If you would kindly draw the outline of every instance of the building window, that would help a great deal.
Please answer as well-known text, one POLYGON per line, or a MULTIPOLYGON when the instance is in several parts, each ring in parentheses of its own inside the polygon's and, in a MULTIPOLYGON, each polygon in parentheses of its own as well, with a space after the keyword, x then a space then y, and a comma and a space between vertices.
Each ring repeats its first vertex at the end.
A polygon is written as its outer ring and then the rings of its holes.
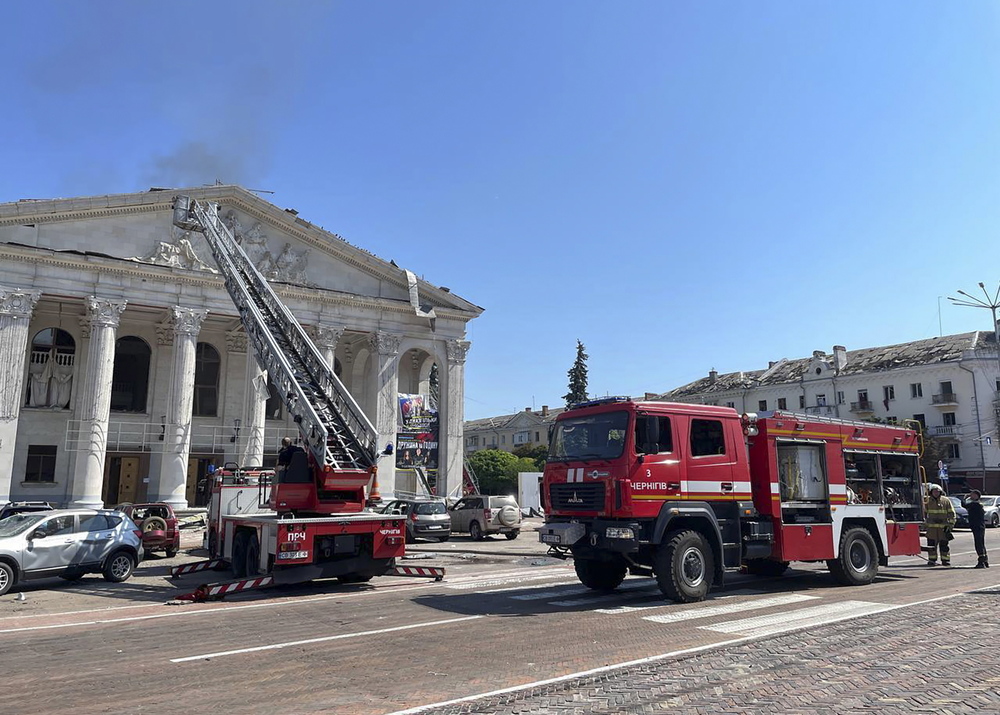
POLYGON ((910 386, 911 394, 911 398, 920 398, 923 396, 922 391, 922 383, 911 383, 910 386))
POLYGON ((895 400, 894 386, 890 385, 888 386, 883 386, 883 394, 884 400, 895 400))
POLYGON ((777 403, 777 410, 787 410, 787 398, 778 398, 777 403))
POLYGON ((512 437, 512 445, 522 445, 526 444, 530 442, 530 431, 521 431, 516 433, 512 437))
POLYGON ((540 433, 537 431, 536 430, 534 440, 536 443, 540 442, 540 433))
POLYGON ((57 447, 53 445, 29 445, 25 470, 25 482, 38 482, 51 483, 55 482, 55 471, 57 447))
POLYGON ((804 410, 805 406, 805 397, 804 395, 800 395, 798 399, 799 403, 799 408, 804 410))
POLYGON ((506 435, 501 435, 501 444, 504 445, 506 444, 506 435))
POLYGON ((758 403, 758 409, 761 411, 766 411, 767 409, 767 401, 765 400, 760 400, 758 403))
POLYGON ((213 417, 218 414, 218 395, 221 360, 218 352, 211 344, 199 342, 196 347, 194 396, 193 405, 193 415, 213 417))
POLYGON ((731 401, 727 401, 726 404, 727 407, 731 408, 735 408, 735 402, 731 401))
POLYGON ((826 406, 826 398, 825 394, 818 394, 816 397, 816 406, 826 406))
POLYGON ((837 405, 841 405, 845 404, 845 394, 843 391, 839 391, 835 394, 837 394, 837 405))
POLYGON ((896 416, 891 416, 891 415, 886 417, 886 423, 892 425, 896 425, 898 424, 898 420, 896 416))
POLYGON ((923 429, 926 429, 926 423, 925 414, 914 414, 913 419, 918 422, 919 422, 923 429))
POLYGON ((38 332, 33 339, 31 348, 25 405, 35 407, 68 408, 71 396, 75 354, 75 342, 71 335, 62 329, 48 328, 38 332))
POLYGON ((858 402, 863 404, 868 402, 868 393, 866 389, 859 389, 858 392, 858 402))
POLYGON ((113 411, 142 413, 146 411, 151 353, 151 349, 145 341, 135 336, 127 336, 116 340, 110 409, 113 411))
POLYGON ((943 421, 943 425, 948 426, 954 426, 957 424, 956 417, 956 413, 952 412, 946 412, 942 414, 943 421))
POLYGON ((951 443, 947 445, 947 454, 948 458, 957 460, 961 458, 960 454, 959 445, 956 443, 951 443))
POLYGON ((283 412, 284 408, 282 401, 277 388, 268 377, 267 385, 268 393, 268 397, 265 404, 265 419, 272 420, 281 420, 284 416, 283 412))

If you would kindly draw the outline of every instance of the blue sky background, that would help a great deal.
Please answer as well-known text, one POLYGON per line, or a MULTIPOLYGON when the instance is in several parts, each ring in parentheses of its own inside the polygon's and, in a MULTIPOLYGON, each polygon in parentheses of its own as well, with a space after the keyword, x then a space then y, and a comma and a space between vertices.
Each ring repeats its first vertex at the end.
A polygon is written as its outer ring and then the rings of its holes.
POLYGON ((243 2, 36 2, 5 5, 6 33, 0 48, 6 83, 0 121, 0 201, 113 193, 223 181, 276 192, 267 199, 486 308, 469 327, 466 416, 474 418, 561 403, 578 338, 587 346, 592 395, 664 392, 708 373, 767 367, 768 360, 799 357, 840 344, 853 349, 930 337, 990 327, 989 312, 951 306, 939 297, 1000 282, 1000 4, 993 2, 517 2, 243 2))

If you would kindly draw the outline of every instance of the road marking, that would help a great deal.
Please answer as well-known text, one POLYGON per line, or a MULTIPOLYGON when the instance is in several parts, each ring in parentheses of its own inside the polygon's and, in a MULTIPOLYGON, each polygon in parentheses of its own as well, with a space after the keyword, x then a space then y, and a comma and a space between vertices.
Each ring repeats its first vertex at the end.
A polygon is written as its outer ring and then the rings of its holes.
POLYGON ((464 617, 412 624, 382 629, 315 638, 303 640, 217 652, 193 656, 170 659, 171 663, 180 663, 262 651, 280 649, 288 647, 305 645, 352 638, 377 635, 421 628, 450 624, 482 618, 482 614, 464 617))
POLYGON ((550 573, 546 574, 526 574, 519 576, 511 576, 503 578, 491 578, 465 582, 461 583, 451 583, 445 582, 443 585, 447 588, 454 590, 470 590, 480 588, 486 588, 494 586, 502 586, 507 584, 550 579, 566 578, 566 573, 550 573))
POLYGON ((895 607, 890 605, 861 601, 846 601, 838 603, 834 603, 775 614, 760 616, 700 627, 701 629, 730 634, 737 634, 749 637, 764 637, 792 630, 824 625, 833 619, 838 620, 882 612, 895 607))
MULTIPOLYGON (((801 594, 790 594, 781 596, 767 597, 745 602, 719 605, 713 605, 683 609, 664 614, 643 617, 644 620, 660 623, 671 623, 704 618, 798 603, 806 601, 818 600, 820 597, 801 594)), ((606 612, 618 612, 610 609, 606 612)))
MULTIPOLYGON (((761 640, 761 636, 746 636, 719 642, 608 665, 524 684, 435 703, 417 706, 389 713, 386 715, 415 715, 455 705, 528 690, 634 666, 647 664, 761 640)), ((947 595, 910 603, 887 606, 880 610, 887 611, 941 601, 964 595, 964 591, 947 595)), ((853 614, 829 619, 823 625, 835 623, 839 621, 855 618, 859 614, 853 614)), ((797 626, 789 630, 804 629, 811 626, 797 626)))
MULTIPOLYGON (((626 591, 657 588, 657 584, 654 580, 642 579, 637 579, 631 582, 627 581, 622 583, 615 592, 581 598, 577 598, 555 601, 551 601, 549 605, 572 607, 580 605, 585 605, 618 599, 622 597, 621 591, 626 591)), ((587 592, 594 593, 593 590, 587 589, 587 592)))
MULTIPOLYGON (((444 584, 452 584, 464 583, 488 579, 493 579, 520 576, 530 573, 535 574, 539 572, 538 567, 525 567, 506 571, 493 572, 485 578, 482 574, 451 577, 445 576, 444 584)), ((567 573, 572 573, 574 569, 563 567, 554 567, 550 566, 544 568, 549 569, 548 573, 557 574, 564 577, 567 573)))
MULTIPOLYGON (((545 588, 549 588, 555 586, 571 586, 577 584, 578 580, 574 579, 555 583, 535 584, 520 586, 516 586, 492 589, 488 589, 478 592, 482 594, 495 594, 516 591, 524 591, 540 587, 545 588)), ((535 597, 526 594, 527 599, 517 596, 510 596, 513 598, 523 600, 530 600, 535 597)), ((558 593, 555 590, 548 593, 558 593)))

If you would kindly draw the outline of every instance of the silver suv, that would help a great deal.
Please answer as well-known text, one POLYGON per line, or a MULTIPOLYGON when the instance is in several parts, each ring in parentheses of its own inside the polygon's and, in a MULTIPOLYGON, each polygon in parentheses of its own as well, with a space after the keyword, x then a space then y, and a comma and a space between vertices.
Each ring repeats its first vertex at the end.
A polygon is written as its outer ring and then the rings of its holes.
POLYGON ((119 512, 108 510, 63 510, 15 514, 0 521, 0 595, 5 594, 15 583, 38 578, 60 577, 69 581, 79 580, 85 573, 102 573, 105 579, 112 582, 122 582, 127 580, 142 557, 141 531, 128 517, 119 512))
POLYGON ((511 496, 470 495, 458 501, 449 511, 451 518, 451 528, 453 532, 467 532, 476 540, 482 540, 486 534, 503 533, 508 540, 516 539, 520 532, 522 516, 516 500, 511 496))

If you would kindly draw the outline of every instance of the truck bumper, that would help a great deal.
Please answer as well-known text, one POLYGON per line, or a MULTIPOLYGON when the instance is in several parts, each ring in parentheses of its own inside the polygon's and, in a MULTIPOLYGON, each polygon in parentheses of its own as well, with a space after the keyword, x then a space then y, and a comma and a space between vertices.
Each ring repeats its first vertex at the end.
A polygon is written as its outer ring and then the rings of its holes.
POLYGON ((550 545, 572 547, 576 550, 612 551, 618 553, 634 553, 640 550, 640 526, 635 523, 606 520, 596 520, 587 524, 579 523, 559 523, 545 524, 539 531, 539 540, 550 545))

